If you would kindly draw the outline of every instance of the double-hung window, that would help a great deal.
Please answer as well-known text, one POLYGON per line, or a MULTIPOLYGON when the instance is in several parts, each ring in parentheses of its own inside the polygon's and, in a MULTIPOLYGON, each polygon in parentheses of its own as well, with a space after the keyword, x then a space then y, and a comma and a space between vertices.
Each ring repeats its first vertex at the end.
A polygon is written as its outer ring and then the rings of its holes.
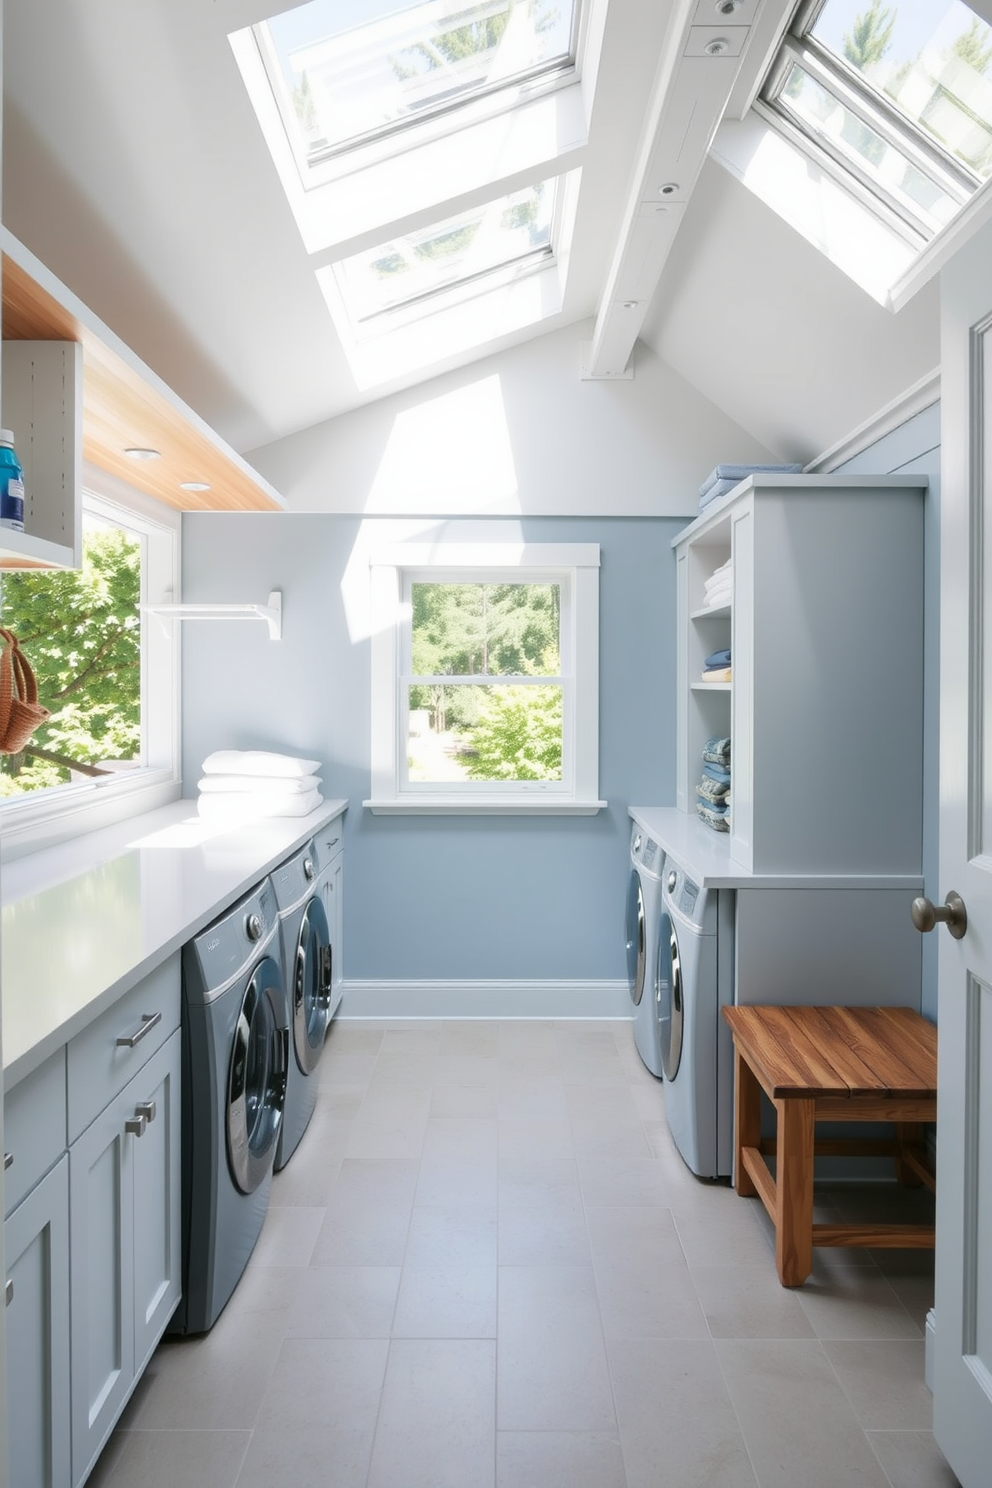
POLYGON ((598 799, 598 544, 408 544, 379 551, 372 559, 372 640, 371 797, 365 804, 376 812, 404 814, 592 814, 606 804, 598 799))
POLYGON ((767 76, 758 107, 779 128, 821 162, 910 242, 925 243, 947 225, 992 173, 992 27, 961 0, 908 4, 895 0, 807 0, 798 9, 767 76))

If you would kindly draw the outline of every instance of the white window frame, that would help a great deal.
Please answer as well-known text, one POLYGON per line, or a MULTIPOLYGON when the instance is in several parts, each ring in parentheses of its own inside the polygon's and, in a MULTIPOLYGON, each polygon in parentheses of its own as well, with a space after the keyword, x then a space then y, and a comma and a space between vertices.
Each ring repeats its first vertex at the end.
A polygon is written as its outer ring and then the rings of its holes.
MULTIPOLYGON (((11 859, 165 804, 179 797, 180 680, 178 626, 165 626, 143 613, 141 635, 142 754, 140 766, 132 770, 50 788, 7 799, 0 803, 0 832, 4 859, 11 859)), ((126 488, 117 493, 116 484, 100 475, 86 480, 83 492, 83 511, 125 528, 141 538, 143 546, 141 605, 170 602, 179 591, 180 513, 126 488)))
MULTIPOLYGON (((372 616, 371 661, 371 791, 363 805, 377 815, 593 815, 608 805, 598 797, 599 544, 409 544, 381 548, 370 559, 372 616), (407 708, 411 613, 408 588, 411 582, 522 583, 558 583, 561 588, 561 678, 564 688, 562 781, 410 783, 406 777, 407 708)), ((506 684, 516 679, 501 676, 491 680, 506 684)))

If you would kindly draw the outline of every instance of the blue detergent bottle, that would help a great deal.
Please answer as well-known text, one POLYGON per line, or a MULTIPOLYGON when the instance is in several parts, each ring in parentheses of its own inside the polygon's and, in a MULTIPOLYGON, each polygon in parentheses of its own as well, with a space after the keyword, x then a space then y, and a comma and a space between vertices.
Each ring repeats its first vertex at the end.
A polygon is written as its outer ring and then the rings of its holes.
POLYGON ((23 472, 14 448, 12 431, 0 428, 0 527, 23 531, 24 525, 24 493, 23 472))

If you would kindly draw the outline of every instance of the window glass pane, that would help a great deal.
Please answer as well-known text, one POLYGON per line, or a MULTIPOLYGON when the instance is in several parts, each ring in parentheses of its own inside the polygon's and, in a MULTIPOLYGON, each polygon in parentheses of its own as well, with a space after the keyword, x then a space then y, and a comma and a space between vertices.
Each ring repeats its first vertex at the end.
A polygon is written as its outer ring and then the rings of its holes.
POLYGON ((0 799, 52 786, 98 778, 141 763, 141 634, 140 613, 142 538, 89 516, 83 516, 83 567, 78 571, 4 572, 0 580, 0 623, 15 634, 37 680, 39 700, 52 714, 33 734, 22 753, 0 755, 0 799))
POLYGON ((964 3, 882 4, 877 0, 827 0, 812 29, 812 36, 866 79, 954 157, 984 178, 992 174, 992 28, 964 3))
POLYGON ((400 7, 390 0, 312 0, 263 23, 277 56, 287 115, 305 158, 312 160, 346 142, 437 111, 485 89, 504 86, 570 59, 573 0, 434 0, 400 7))
POLYGON ((409 687, 409 727, 407 745, 408 778, 413 783, 469 782, 562 781, 563 690, 560 684, 481 684, 438 681, 409 687))
POLYGON ((503 583, 412 583, 411 672, 418 676, 554 676, 559 671, 560 587, 556 584, 503 583))
POLYGON ((399 236, 341 262, 335 268, 353 317, 358 321, 535 255, 545 258, 551 254, 551 225, 556 183, 547 180, 403 236, 399 236))
POLYGON ((961 205, 869 124, 800 66, 795 63, 790 69, 779 99, 780 106, 795 115, 810 132, 839 149, 873 177, 879 188, 918 215, 922 214, 932 227, 937 228, 950 221, 961 205))

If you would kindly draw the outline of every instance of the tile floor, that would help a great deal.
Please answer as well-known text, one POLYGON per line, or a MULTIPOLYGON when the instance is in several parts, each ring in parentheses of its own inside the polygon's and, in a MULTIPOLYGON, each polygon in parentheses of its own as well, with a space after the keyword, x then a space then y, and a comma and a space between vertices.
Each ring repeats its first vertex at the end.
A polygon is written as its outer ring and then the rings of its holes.
MULTIPOLYGON (((932 1296, 932 1258, 923 1252, 818 1251, 814 1275, 800 1292, 779 1288, 762 1207, 690 1175, 671 1142, 662 1110, 662 1088, 639 1064, 628 1023, 517 1022, 336 1023, 320 1068, 320 1100, 310 1128, 289 1166, 275 1178, 266 1225, 242 1282, 213 1331, 202 1339, 163 1342, 90 1479, 100 1488, 455 1488, 952 1488, 956 1481, 932 1441, 930 1396, 923 1382, 923 1324, 932 1296)), ((840 1216, 864 1204, 864 1191, 824 1188, 818 1202, 840 1216)))

